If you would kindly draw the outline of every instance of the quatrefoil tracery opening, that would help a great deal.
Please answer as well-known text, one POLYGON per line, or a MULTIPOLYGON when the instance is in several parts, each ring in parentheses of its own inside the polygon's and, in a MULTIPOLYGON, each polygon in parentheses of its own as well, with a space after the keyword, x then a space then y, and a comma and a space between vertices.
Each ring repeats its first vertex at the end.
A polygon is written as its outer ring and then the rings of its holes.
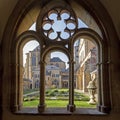
POLYGON ((53 10, 50 10, 47 15, 45 15, 42 21, 42 28, 44 32, 44 35, 50 39, 51 40, 58 40, 56 41, 66 40, 68 39, 74 34, 77 27, 77 25, 76 21, 75 16, 71 15, 71 14, 68 10, 57 8, 53 10))

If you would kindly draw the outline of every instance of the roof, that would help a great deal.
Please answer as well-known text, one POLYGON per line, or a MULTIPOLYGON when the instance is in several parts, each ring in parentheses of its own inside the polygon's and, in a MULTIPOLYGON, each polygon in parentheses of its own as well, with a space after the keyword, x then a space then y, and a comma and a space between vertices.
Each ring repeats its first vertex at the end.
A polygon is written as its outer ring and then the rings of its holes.
POLYGON ((46 68, 46 70, 60 70, 60 68, 53 65, 47 65, 46 68))
POLYGON ((50 62, 64 62, 58 57, 54 57, 50 59, 50 62))

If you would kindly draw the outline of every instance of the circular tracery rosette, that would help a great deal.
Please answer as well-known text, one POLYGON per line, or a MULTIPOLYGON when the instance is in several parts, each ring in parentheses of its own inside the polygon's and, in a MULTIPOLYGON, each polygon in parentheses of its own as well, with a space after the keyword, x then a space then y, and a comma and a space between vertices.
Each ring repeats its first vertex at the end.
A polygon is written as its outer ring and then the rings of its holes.
POLYGON ((49 11, 47 15, 45 16, 44 17, 42 21, 42 28, 45 36, 49 38, 51 40, 58 40, 56 41, 66 40, 70 38, 75 32, 76 28, 77 28, 76 19, 72 16, 71 15, 69 11, 64 9, 65 10, 57 8, 56 9, 49 11))

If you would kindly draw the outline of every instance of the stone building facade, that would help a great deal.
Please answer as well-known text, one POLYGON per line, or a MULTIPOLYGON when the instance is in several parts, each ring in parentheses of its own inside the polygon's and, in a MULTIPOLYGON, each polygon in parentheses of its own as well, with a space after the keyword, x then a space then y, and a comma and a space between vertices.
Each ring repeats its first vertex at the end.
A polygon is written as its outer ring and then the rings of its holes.
MULTIPOLYGON (((96 46, 92 42, 88 40, 80 39, 81 40, 77 40, 77 42, 75 46, 74 47, 74 59, 75 63, 74 67, 75 76, 74 85, 75 89, 82 90, 80 91, 87 92, 87 86, 89 82, 91 79, 91 73, 97 69, 96 65, 97 61, 97 50, 96 46)), ((48 55, 46 59, 47 63, 46 61, 45 84, 46 88, 68 88, 69 80, 69 67, 67 70, 66 67, 65 62, 60 59, 59 57, 53 57, 52 59, 50 55, 48 55)), ((25 67, 24 80, 28 79, 27 83, 28 82, 30 84, 25 84, 30 86, 24 88, 30 88, 34 89, 35 88, 39 88, 40 80, 40 69, 39 65, 40 57, 40 49, 38 45, 34 50, 26 54, 27 55, 25 67), (30 82, 31 81, 33 82, 30 82)))
POLYGON ((96 71, 96 74, 98 72, 95 70, 97 70, 96 63, 97 65, 97 49, 95 45, 95 43, 94 45, 91 41, 83 39, 81 39, 77 41, 80 44, 76 44, 78 45, 74 47, 77 48, 77 52, 74 54, 78 57, 74 59, 77 59, 77 61, 75 65, 75 73, 76 77, 75 75, 76 81, 76 89, 82 90, 83 92, 87 92, 88 90, 87 91, 87 86, 89 82, 91 79, 91 73, 94 71, 96 71))
MULTIPOLYGON (((51 58, 50 54, 46 57, 46 61, 45 78, 45 87, 48 88, 68 88, 68 79, 69 73, 68 75, 68 70, 66 70, 66 66, 64 61, 62 61, 59 57, 55 57, 51 58)), ((35 89, 40 87, 40 68, 39 63, 40 59, 39 55, 40 57, 40 50, 38 45, 33 51, 28 51, 30 52, 25 54, 27 55, 25 66, 24 69, 24 74, 23 79, 24 83, 23 84, 25 90, 25 88, 30 89, 35 89)))
MULTIPOLYGON (((22 107, 21 100, 22 95, 21 90, 21 84, 23 80, 22 77, 22 49, 23 45, 31 39, 35 39, 41 42, 41 46, 50 47, 46 50, 51 50, 50 44, 56 48, 61 48, 60 45, 55 44, 42 39, 41 34, 37 28, 37 32, 28 31, 29 27, 36 21, 37 17, 41 12, 46 4, 48 4, 48 6, 46 10, 50 8, 55 5, 55 8, 60 2, 62 7, 66 9, 66 4, 61 4, 62 0, 58 2, 52 0, 53 5, 49 4, 49 0, 6 0, 0 0, 0 14, 1 12, 0 27, 0 60, 1 64, 0 69, 0 114, 1 112, 0 119, 3 120, 10 120, 8 119, 17 120, 25 119, 33 120, 37 120, 41 119, 44 120, 49 119, 56 120, 61 120, 61 118, 64 120, 68 119, 72 120, 79 119, 89 120, 87 119, 98 120, 119 120, 120 116, 120 93, 119 95, 120 87, 120 53, 119 54, 120 48, 120 31, 119 27, 120 23, 120 14, 116 14, 120 9, 119 4, 120 6, 120 1, 118 0, 114 1, 104 0, 64 0, 75 12, 76 16, 84 21, 93 30, 87 29, 82 29, 78 31, 76 35, 85 37, 92 39, 96 41, 99 47, 98 51, 100 57, 98 65, 99 69, 99 100, 97 109, 93 110, 89 109, 81 109, 76 112, 69 112, 65 109, 57 112, 57 114, 61 114, 56 116, 56 110, 47 110, 42 114, 39 110, 43 108, 44 109, 44 88, 42 88, 41 93, 42 97, 41 98, 38 106, 38 110, 36 105, 36 109, 31 109, 23 110, 22 107), (96 34, 96 25, 98 25, 97 28, 100 28, 101 34, 96 34), (102 38, 98 36, 102 36, 102 38)), ((70 93, 70 97, 69 106, 73 106, 73 94, 72 96, 73 91, 71 89, 70 93)), ((71 73, 73 73, 73 67, 71 63, 70 65, 71 73)), ((64 48, 66 44, 65 45, 63 41, 63 45, 62 50, 66 52, 64 48)), ((72 75, 70 74, 70 83, 71 81, 72 75)), ((71 83, 69 88, 73 88, 71 83)), ((73 46, 73 42, 69 45, 73 46)), ((72 52, 68 49, 69 53, 72 52)), ((38 24, 38 27, 42 24, 38 24)), ((41 66, 44 67, 44 65, 41 66)))

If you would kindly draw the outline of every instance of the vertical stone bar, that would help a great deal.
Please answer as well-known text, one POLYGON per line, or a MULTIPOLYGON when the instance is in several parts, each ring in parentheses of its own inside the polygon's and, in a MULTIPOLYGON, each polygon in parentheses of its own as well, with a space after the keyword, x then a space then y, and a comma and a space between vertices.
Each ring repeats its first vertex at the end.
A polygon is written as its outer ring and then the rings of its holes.
POLYGON ((38 111, 41 113, 42 112, 44 112, 46 104, 45 106, 45 62, 44 61, 40 61, 40 99, 38 107, 38 111))
POLYGON ((23 75, 24 71, 23 64, 23 49, 21 48, 18 55, 19 55, 17 62, 18 62, 18 67, 16 71, 17 71, 16 75, 17 73, 16 77, 17 83, 16 85, 18 90, 17 89, 18 94, 17 92, 17 96, 16 100, 17 98, 18 109, 19 111, 22 107, 23 101, 23 75))
POLYGON ((10 75, 11 79, 11 99, 10 97, 11 101, 10 105, 11 107, 11 111, 13 112, 17 112, 18 110, 18 76, 17 78, 18 74, 18 70, 19 72, 18 68, 18 64, 10 64, 10 73, 11 77, 10 75))
POLYGON ((102 76, 101 78, 102 75, 100 65, 101 64, 97 63, 97 67, 98 71, 97 77, 98 81, 97 79, 98 85, 97 85, 98 99, 98 103, 97 108, 100 112, 101 111, 102 99, 102 95, 101 86, 101 82, 102 76))
POLYGON ((23 99, 23 73, 24 71, 23 64, 20 64, 19 67, 19 72, 18 85, 18 92, 19 90, 18 99, 18 109, 19 111, 22 107, 23 99))
POLYGON ((102 82, 101 90, 102 92, 102 101, 101 112, 108 113, 109 113, 111 109, 110 105, 111 107, 111 104, 109 100, 110 99, 109 86, 109 73, 107 73, 107 72, 109 68, 109 64, 106 62, 104 63, 102 63, 101 66, 102 72, 103 70, 103 76, 102 74, 103 77, 101 82, 102 82))
POLYGON ((69 112, 74 112, 75 111, 74 98, 74 61, 70 61, 69 64, 69 103, 67 107, 67 110, 71 111, 69 112))

